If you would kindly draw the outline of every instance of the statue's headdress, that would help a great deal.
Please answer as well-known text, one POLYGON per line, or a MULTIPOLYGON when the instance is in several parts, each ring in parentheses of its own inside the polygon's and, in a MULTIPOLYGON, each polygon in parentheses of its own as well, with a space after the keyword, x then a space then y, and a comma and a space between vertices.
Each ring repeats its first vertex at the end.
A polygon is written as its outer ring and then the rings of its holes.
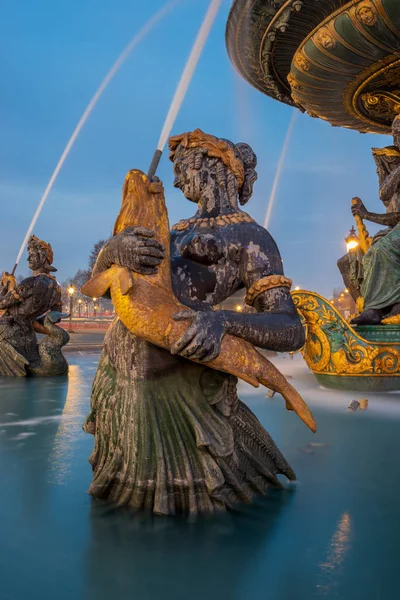
POLYGON ((51 266, 54 259, 54 256, 52 248, 50 244, 40 239, 33 235, 29 239, 28 245, 32 244, 44 251, 46 258, 46 265, 47 270, 54 272, 58 270, 55 267, 51 266))
POLYGON ((185 133, 171 137, 169 140, 170 160, 174 161, 175 154, 177 149, 180 145, 187 149, 196 148, 201 148, 206 150, 208 156, 220 159, 232 172, 235 176, 241 189, 245 179, 245 170, 243 162, 237 156, 233 148, 227 142, 209 134, 204 133, 199 128, 191 132, 185 133))

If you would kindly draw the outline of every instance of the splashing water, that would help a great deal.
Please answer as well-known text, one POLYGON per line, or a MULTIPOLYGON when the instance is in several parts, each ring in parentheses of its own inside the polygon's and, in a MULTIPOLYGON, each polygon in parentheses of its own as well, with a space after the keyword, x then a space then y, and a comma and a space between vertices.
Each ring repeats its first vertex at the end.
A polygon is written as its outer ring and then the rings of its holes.
POLYGON ((276 194, 285 160, 289 144, 292 134, 295 122, 298 115, 297 110, 294 110, 287 132, 283 146, 277 169, 268 205, 265 219, 264 224, 264 228, 268 229, 270 222, 272 210, 275 202, 276 194))
POLYGON ((23 253, 48 196, 63 165, 76 139, 102 94, 127 58, 134 49, 146 36, 162 18, 166 16, 178 4, 183 0, 172 0, 161 9, 147 21, 143 27, 134 37, 118 58, 102 82, 87 106, 73 133, 66 146, 50 179, 31 222, 21 246, 12 273, 14 274, 23 253))
POLYGON ((163 151, 183 101, 189 85, 207 39, 220 7, 222 0, 211 0, 209 7, 202 24, 181 77, 166 118, 148 176, 150 178, 154 175, 163 151))

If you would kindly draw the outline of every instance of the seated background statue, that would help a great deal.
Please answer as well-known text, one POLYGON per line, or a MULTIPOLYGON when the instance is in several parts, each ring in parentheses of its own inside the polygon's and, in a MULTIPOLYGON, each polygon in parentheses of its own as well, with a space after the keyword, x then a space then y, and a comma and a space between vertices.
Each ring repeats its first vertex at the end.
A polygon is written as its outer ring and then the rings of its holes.
MULTIPOLYGON (((175 225, 171 233, 171 263, 174 295, 191 310, 177 315, 176 319, 189 320, 186 333, 169 352, 131 334, 117 317, 108 331, 92 391, 91 411, 84 425, 84 430, 95 435, 95 445, 90 460, 94 473, 90 491, 94 496, 139 510, 147 509, 159 514, 204 513, 227 509, 265 492, 269 486, 280 487, 278 473, 294 480, 295 475, 268 434, 250 410, 236 397, 237 378, 208 368, 206 363, 218 357, 224 335, 229 333, 262 348, 278 351, 298 350, 304 343, 304 332, 290 294, 290 281, 284 277, 281 257, 272 236, 238 208, 250 199, 256 177, 256 156, 247 144, 217 144, 221 141, 197 130, 169 140, 175 175, 174 185, 198 208, 194 216, 175 225), (214 307, 243 287, 247 291, 246 300, 257 312, 212 311, 214 307)), ((164 249, 155 238, 158 234, 139 227, 140 223, 111 238, 101 251, 93 272, 94 278, 115 264, 145 275, 155 273, 165 257, 164 249)))
POLYGON ((28 244, 28 266, 33 272, 32 276, 25 279, 17 285, 14 277, 6 273, 2 277, 0 287, 0 310, 5 310, 0 319, 0 376, 51 375, 65 374, 69 369, 60 349, 69 341, 69 334, 55 324, 62 318, 61 287, 51 273, 57 270, 52 266, 53 252, 50 245, 32 235, 28 244), (39 345, 35 331, 47 334, 39 345), (38 320, 46 314, 43 324, 38 320))
POLYGON ((373 155, 376 163, 379 180, 379 195, 386 208, 386 214, 378 214, 369 212, 360 199, 352 208, 353 215, 372 222, 386 226, 386 229, 379 231, 374 237, 370 248, 363 258, 363 279, 361 287, 361 294, 364 300, 364 311, 351 322, 357 325, 371 325, 380 324, 382 320, 400 314, 400 116, 393 121, 393 131, 394 145, 380 149, 373 149, 373 155))

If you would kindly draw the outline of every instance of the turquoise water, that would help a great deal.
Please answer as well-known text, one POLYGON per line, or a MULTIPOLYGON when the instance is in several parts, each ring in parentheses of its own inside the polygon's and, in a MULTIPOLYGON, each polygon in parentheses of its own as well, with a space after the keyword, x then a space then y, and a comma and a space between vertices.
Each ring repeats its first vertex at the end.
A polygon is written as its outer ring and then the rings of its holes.
POLYGON ((400 408, 397 395, 370 397, 369 411, 349 413, 346 408, 353 395, 328 392, 319 388, 300 360, 279 360, 280 368, 293 376, 292 382, 310 403, 320 430, 314 437, 295 416, 286 412, 280 397, 268 401, 263 393, 241 385, 241 394, 277 442, 298 473, 299 482, 294 488, 273 494, 255 506, 219 518, 193 523, 159 517, 150 522, 92 501, 86 492, 92 475, 87 461, 94 439, 80 429, 88 410, 91 384, 99 355, 69 355, 71 370, 69 379, 22 380, 0 379, 0 600, 51 599, 97 600, 115 598, 150 600, 226 600, 307 600, 320 597, 359 600, 400 598, 398 573, 400 528, 399 509, 400 483, 397 477, 400 451, 400 408))

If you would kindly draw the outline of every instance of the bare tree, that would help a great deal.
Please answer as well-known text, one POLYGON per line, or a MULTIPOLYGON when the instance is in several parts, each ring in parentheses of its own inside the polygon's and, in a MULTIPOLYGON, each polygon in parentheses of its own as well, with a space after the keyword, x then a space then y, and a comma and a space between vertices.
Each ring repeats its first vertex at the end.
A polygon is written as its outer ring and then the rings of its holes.
POLYGON ((92 271, 96 262, 98 256, 102 248, 106 242, 105 240, 100 240, 96 243, 95 243, 93 248, 89 256, 89 267, 90 271, 92 271))

